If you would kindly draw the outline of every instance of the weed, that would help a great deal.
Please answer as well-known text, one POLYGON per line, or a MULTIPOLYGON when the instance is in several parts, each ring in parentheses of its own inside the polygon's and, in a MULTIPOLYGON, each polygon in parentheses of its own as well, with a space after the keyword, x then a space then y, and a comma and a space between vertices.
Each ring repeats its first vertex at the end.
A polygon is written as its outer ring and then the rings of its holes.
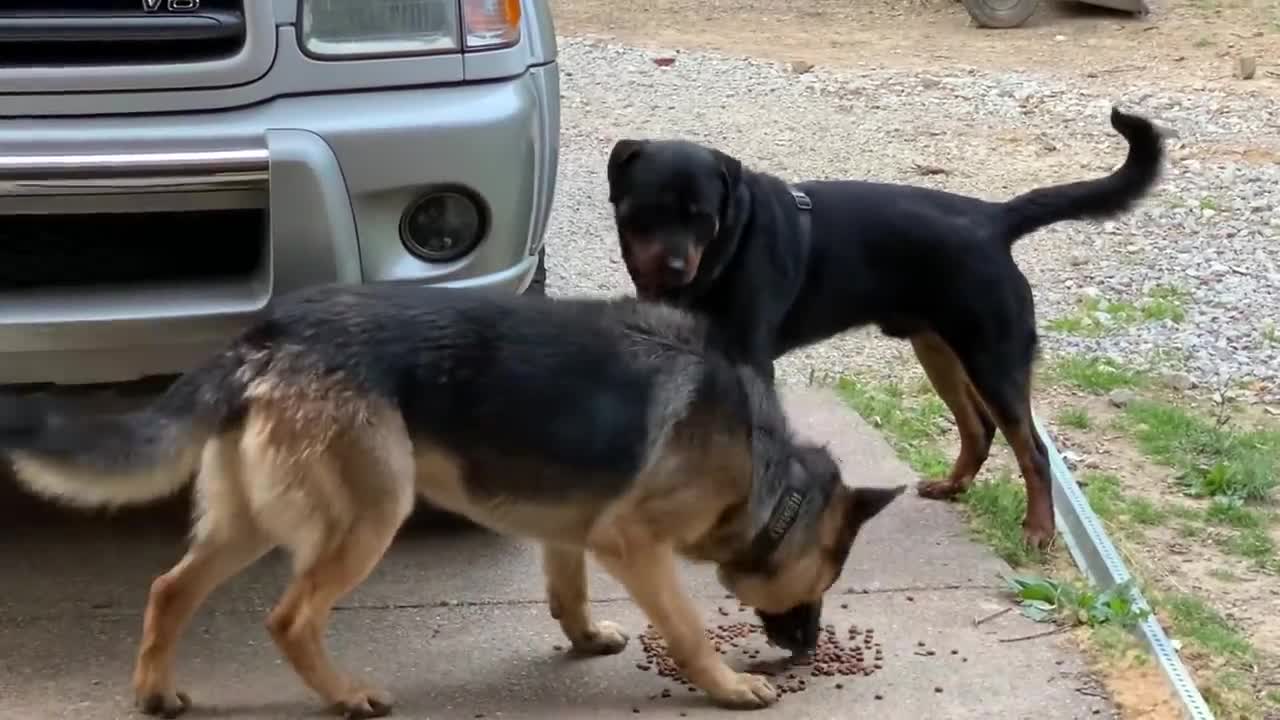
MULTIPOLYGON (((1210 210, 1215 212, 1219 210, 1219 205, 1215 198, 1210 196, 1206 196, 1201 198, 1199 205, 1202 210, 1210 210)), ((1212 44, 1214 42, 1207 38, 1202 38, 1195 43, 1199 47, 1204 47, 1212 44)))
POLYGON ((1280 467, 1280 431, 1256 431, 1242 432, 1209 423, 1178 407, 1150 401, 1136 401, 1125 409, 1138 445, 1148 455, 1177 470, 1179 482, 1187 494, 1196 497, 1227 497, 1256 502, 1269 500, 1280 480, 1276 475, 1280 467))
POLYGON ((1280 345, 1280 329, 1278 329, 1274 321, 1267 320, 1264 324, 1261 331, 1261 336, 1264 342, 1269 345, 1280 345))
POLYGON ((1028 566, 1043 561, 1044 557, 1041 552, 1025 544, 1022 534, 1022 522, 1026 507, 1025 485, 1015 479, 1007 472, 1003 472, 997 477, 987 481, 975 483, 959 498, 964 504, 977 534, 985 542, 1003 559, 1015 568, 1028 566))
POLYGON ((1058 416, 1058 421, 1063 425, 1079 430, 1087 430, 1092 426, 1091 418, 1086 409, 1078 407, 1069 407, 1063 409, 1058 416))
POLYGON ((1082 625, 1090 627, 1109 625, 1130 628, 1140 623, 1150 615, 1150 610, 1136 602, 1131 580, 1104 590, 1078 583, 1066 583, 1038 576, 1018 576, 1004 579, 1021 606, 1022 614, 1038 622, 1054 622, 1067 625, 1082 625))
POLYGON ((1280 572, 1280 562, 1277 558, 1276 543, 1265 528, 1249 528, 1238 532, 1225 541, 1224 546, 1231 553, 1251 560, 1259 569, 1270 572, 1280 572))
POLYGON ((1052 377, 1084 391, 1101 395, 1120 388, 1136 388, 1145 386, 1148 381, 1146 374, 1140 371, 1125 367, 1109 358, 1072 355, 1058 360, 1049 371, 1052 377))
POLYGON ((1193 540, 1201 538, 1204 534, 1204 528, 1198 524, 1190 522, 1183 522, 1177 526, 1178 534, 1182 537, 1189 540, 1193 540))
POLYGON ((1224 568, 1214 567, 1209 570, 1208 574, 1212 577, 1220 581, 1232 583, 1242 582, 1243 578, 1224 568))
POLYGON ((1129 515, 1133 521, 1141 525, 1150 526, 1157 526, 1163 524, 1168 516, 1166 511, 1145 498, 1129 498, 1128 503, 1129 515))
POLYGON ((1266 519, 1263 514, 1246 506, 1242 501, 1233 497, 1214 497, 1205 512, 1206 518, 1214 523, 1240 529, 1252 529, 1264 527, 1266 519))
POLYGON ((1186 317, 1184 305, 1189 296, 1184 290, 1171 286, 1156 286, 1149 291, 1146 298, 1139 304, 1139 310, 1143 318, 1148 321, 1170 321, 1176 323, 1182 322, 1186 317))
POLYGON ((1104 300, 1098 297, 1087 297, 1082 300, 1074 314, 1048 321, 1047 326, 1054 331, 1089 337, 1099 337, 1139 323, 1161 321, 1182 322, 1186 315, 1183 304, 1189 296, 1186 292, 1172 286, 1156 286, 1149 291, 1146 296, 1137 302, 1104 300))
POLYGON ((897 384, 869 385, 845 378, 837 382, 837 391, 856 412, 885 434, 899 456, 920 475, 927 478, 946 476, 951 464, 946 454, 932 443, 943 434, 947 408, 933 393, 909 395, 897 384))

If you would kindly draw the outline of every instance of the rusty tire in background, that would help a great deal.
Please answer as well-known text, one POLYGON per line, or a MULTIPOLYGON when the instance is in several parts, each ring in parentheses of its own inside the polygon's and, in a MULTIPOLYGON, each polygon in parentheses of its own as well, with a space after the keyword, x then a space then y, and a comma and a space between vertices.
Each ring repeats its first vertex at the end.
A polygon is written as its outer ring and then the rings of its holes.
POLYGON ((976 23, 981 27, 1002 29, 1020 26, 1033 15, 1039 4, 1040 0, 962 0, 964 6, 976 23))

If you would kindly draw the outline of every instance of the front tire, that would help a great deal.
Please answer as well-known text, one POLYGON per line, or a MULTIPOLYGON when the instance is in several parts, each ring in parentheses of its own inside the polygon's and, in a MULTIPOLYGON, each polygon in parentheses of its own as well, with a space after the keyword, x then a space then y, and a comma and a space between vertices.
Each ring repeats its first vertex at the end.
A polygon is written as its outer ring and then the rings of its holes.
POLYGON ((545 263, 546 247, 545 242, 539 250, 538 257, 538 263, 534 274, 529 286, 525 289, 525 294, 529 295, 546 296, 546 267, 545 263))
POLYGON ((963 0, 963 5, 977 24, 981 27, 997 29, 1006 29, 1020 26, 1035 13, 1040 0, 963 0))

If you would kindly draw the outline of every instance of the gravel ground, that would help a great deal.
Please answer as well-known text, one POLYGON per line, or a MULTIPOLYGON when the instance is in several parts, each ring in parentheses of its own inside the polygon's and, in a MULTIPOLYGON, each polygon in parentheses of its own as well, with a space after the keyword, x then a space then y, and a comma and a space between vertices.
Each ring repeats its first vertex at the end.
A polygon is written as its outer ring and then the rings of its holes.
MULTIPOLYGON (((607 295, 632 292, 618 253, 607 201, 604 167, 611 144, 621 137, 685 137, 717 145, 754 167, 792 179, 856 177, 925 184, 997 200, 1039 186, 1106 174, 1123 159, 1125 144, 1107 123, 1111 103, 1152 116, 1172 132, 1170 166, 1158 191, 1131 215, 1109 223, 1062 223, 1019 241, 1014 253, 1034 285, 1047 353, 1088 352, 1185 373, 1199 387, 1244 383, 1246 400, 1280 403, 1280 106, 1273 97, 1203 89, 1185 93, 1118 85, 1106 96, 1046 75, 999 73, 958 66, 930 71, 819 67, 799 74, 783 64, 694 52, 655 52, 582 39, 561 38, 563 121, 561 168, 549 240, 549 288, 553 294, 607 295), (1049 319, 1077 314, 1084 296, 1136 304, 1155 286, 1169 286, 1184 294, 1182 322, 1113 323, 1107 315, 1091 318, 1110 327, 1101 337, 1083 337, 1044 328, 1049 319), (676 58, 669 68, 653 64, 657 54, 676 58)), ((862 329, 792 354, 779 363, 782 379, 802 382, 814 373, 890 377, 913 365, 908 345, 862 329)))

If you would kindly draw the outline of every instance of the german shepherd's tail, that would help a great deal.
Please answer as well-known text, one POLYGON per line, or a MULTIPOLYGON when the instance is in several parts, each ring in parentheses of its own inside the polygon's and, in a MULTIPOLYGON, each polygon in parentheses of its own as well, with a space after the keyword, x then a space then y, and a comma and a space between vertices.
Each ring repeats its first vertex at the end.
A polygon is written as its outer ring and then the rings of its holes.
POLYGON ((1004 221, 1004 237, 1010 246, 1020 238, 1042 227, 1065 220, 1112 217, 1126 211, 1152 188, 1159 178, 1164 157, 1163 139, 1159 131, 1148 119, 1135 115, 1126 114, 1113 107, 1110 118, 1112 127, 1129 142, 1128 155, 1121 167, 1106 177, 1039 188, 1018 196, 998 206, 1004 221))
POLYGON ((124 413, 98 415, 65 412, 47 398, 0 394, 0 459, 8 459, 19 483, 31 491, 59 503, 83 508, 123 506, 148 502, 174 494, 192 481, 206 441, 242 413, 244 392, 235 374, 238 364, 229 352, 210 364, 181 376, 159 397, 142 409, 124 413))

